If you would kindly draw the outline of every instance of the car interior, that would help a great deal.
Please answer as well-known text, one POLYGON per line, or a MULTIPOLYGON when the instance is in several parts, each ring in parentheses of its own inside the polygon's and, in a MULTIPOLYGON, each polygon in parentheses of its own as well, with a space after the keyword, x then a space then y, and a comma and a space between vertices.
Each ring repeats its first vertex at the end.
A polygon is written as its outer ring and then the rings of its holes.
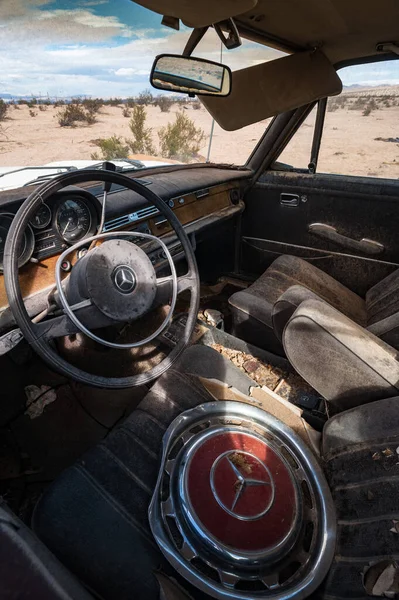
MULTIPOLYGON (((371 597, 399 597, 399 282, 399 178, 317 172, 328 98, 341 93, 340 69, 399 58, 399 5, 391 0, 324 0, 314 1, 224 0, 194 4, 179 0, 141 0, 137 3, 155 12, 170 26, 191 28, 183 55, 187 61, 209 28, 215 28, 228 54, 242 38, 283 51, 286 56, 226 74, 232 91, 217 98, 216 83, 197 87, 198 98, 223 130, 235 131, 270 117, 264 133, 245 165, 208 163, 168 164, 125 173, 113 165, 75 170, 0 193, 0 367, 1 371, 0 532, 0 598, 133 600, 138 599, 290 599, 359 600, 371 597), (287 164, 283 155, 311 113, 316 116, 306 168, 287 164)), ((153 66, 158 87, 195 89, 188 75, 176 77, 153 66)))

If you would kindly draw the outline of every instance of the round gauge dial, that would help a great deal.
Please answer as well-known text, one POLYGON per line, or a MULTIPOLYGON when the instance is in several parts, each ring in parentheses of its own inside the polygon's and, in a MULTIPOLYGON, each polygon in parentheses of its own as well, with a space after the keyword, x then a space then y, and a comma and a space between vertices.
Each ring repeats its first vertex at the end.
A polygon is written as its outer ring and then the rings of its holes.
POLYGON ((73 197, 64 200, 60 205, 56 214, 56 227, 63 240, 70 244, 74 244, 84 238, 90 231, 92 223, 92 217, 90 209, 84 200, 77 197, 73 197))
POLYGON ((30 222, 32 226, 36 229, 42 229, 49 225, 51 221, 52 214, 50 208, 46 204, 42 204, 33 217, 30 222))
MULTIPOLYGON (((34 235, 30 226, 28 226, 25 231, 18 252, 18 266, 21 267, 31 258, 34 248, 34 235)), ((3 261, 6 239, 14 217, 14 215, 10 213, 0 213, 0 271, 3 271, 3 261)))

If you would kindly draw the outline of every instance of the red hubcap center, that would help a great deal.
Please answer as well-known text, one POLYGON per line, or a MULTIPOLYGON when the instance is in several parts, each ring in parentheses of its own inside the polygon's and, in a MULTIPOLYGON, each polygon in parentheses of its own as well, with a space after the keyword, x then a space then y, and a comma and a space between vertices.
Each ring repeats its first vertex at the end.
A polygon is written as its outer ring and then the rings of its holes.
POLYGON ((283 459, 266 441, 250 434, 232 431, 218 433, 209 437, 197 448, 190 459, 186 473, 186 487, 191 505, 197 519, 213 538, 224 545, 239 551, 254 552, 271 552, 282 546, 289 537, 294 527, 298 513, 297 491, 288 467, 283 459))

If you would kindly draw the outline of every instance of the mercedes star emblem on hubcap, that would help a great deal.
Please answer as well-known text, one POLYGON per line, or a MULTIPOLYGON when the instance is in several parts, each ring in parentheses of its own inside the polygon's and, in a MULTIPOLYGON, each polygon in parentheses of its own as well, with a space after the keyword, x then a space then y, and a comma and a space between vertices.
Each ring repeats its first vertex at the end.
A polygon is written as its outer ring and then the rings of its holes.
POLYGON ((270 470, 262 460, 252 453, 239 450, 230 450, 217 457, 212 466, 210 474, 210 484, 213 495, 218 504, 230 515, 240 520, 247 521, 253 521, 259 519, 268 513, 274 503, 275 491, 275 484, 270 470), (231 490, 219 490, 221 478, 218 482, 217 472, 221 469, 225 471, 230 470, 234 476, 235 481, 231 490), (249 491, 255 487, 262 491, 261 497, 256 498, 256 503, 253 493, 249 491))
POLYGON ((136 285, 136 279, 135 275, 133 271, 129 266, 125 265, 120 266, 116 267, 112 275, 113 282, 118 291, 124 294, 128 294, 132 292, 136 285))

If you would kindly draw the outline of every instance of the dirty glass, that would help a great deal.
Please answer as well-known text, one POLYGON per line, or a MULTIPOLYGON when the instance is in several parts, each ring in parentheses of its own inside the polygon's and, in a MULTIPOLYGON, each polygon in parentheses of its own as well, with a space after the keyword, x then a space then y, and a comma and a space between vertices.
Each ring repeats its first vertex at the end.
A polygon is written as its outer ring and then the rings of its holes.
MULTIPOLYGON (((145 167, 155 162, 209 162, 244 164, 264 132, 268 121, 252 125, 236 132, 227 132, 218 127, 198 100, 175 94, 169 94, 150 88, 149 76, 154 57, 162 53, 182 53, 191 30, 183 27, 178 32, 161 25, 161 16, 127 0, 31 0, 14 0, 0 3, 0 61, 2 65, 0 92, 0 169, 62 162, 83 166, 85 161, 121 158, 139 159, 145 167)), ((196 56, 223 62, 235 70, 276 58, 283 53, 244 40, 241 47, 233 51, 221 50, 221 43, 214 30, 210 30, 195 51, 196 56)))
POLYGON ((328 102, 317 170, 322 173, 333 173, 347 175, 376 177, 397 179, 399 175, 399 60, 392 60, 348 67, 338 71, 345 87, 339 97, 330 98, 328 102))

